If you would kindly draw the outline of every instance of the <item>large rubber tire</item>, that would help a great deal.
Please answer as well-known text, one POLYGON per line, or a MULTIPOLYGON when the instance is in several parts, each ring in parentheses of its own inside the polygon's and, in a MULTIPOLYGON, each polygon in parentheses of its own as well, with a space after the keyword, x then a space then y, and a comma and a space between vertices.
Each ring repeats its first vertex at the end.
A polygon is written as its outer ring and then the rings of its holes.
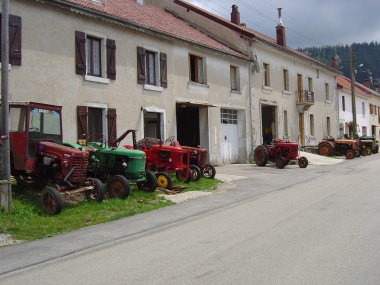
POLYGON ((189 168, 188 175, 187 174, 187 169, 182 169, 176 172, 176 178, 180 181, 185 183, 189 183, 191 181, 192 177, 191 171, 189 168))
POLYGON ((306 168, 308 165, 308 159, 306 157, 302 156, 303 157, 299 157, 298 162, 299 167, 302 168, 306 168))
POLYGON ((318 146, 318 151, 320 155, 325 156, 329 156, 331 155, 333 151, 331 146, 327 143, 320 143, 318 146))
POLYGON ((360 152, 362 156, 366 156, 367 154, 366 148, 362 148, 361 147, 360 152))
POLYGON ((267 163, 269 159, 269 156, 268 151, 266 147, 262 145, 260 145, 256 147, 254 151, 254 159, 257 166, 265 166, 267 163))
POLYGON ((157 179, 157 186, 160 188, 169 189, 169 191, 172 187, 172 180, 171 178, 167 173, 163 172, 157 172, 155 175, 157 179))
POLYGON ((347 150, 345 154, 346 158, 349 159, 353 159, 355 156, 355 154, 353 150, 347 150))
POLYGON ((93 189, 89 190, 86 190, 85 193, 86 199, 89 201, 94 201, 101 202, 104 200, 105 194, 105 190, 103 184, 100 179, 95 178, 91 178, 91 179, 93 182, 93 189))
POLYGON ((46 187, 42 192, 41 198, 42 206, 45 212, 49 215, 54 215, 60 213, 62 209, 62 205, 63 205, 60 193, 54 188, 50 187, 46 187))
POLYGON ((214 166, 209 164, 205 166, 201 171, 201 173, 203 177, 212 179, 214 178, 216 174, 216 170, 214 166))
POLYGON ((191 179, 191 181, 199 181, 199 180, 201 177, 201 170, 198 166, 194 165, 190 165, 189 168, 191 179))
POLYGON ((137 183, 137 188, 146 192, 154 192, 157 188, 157 179, 155 175, 152 172, 148 171, 146 173, 146 182, 141 182, 137 183))
POLYGON ((117 175, 110 177, 107 181, 107 188, 110 198, 122 198, 120 199, 127 198, 130 194, 130 189, 128 180, 122 175, 117 175))
POLYGON ((285 164, 287 164, 285 159, 282 157, 277 157, 275 161, 277 168, 282 169, 287 165, 285 164))

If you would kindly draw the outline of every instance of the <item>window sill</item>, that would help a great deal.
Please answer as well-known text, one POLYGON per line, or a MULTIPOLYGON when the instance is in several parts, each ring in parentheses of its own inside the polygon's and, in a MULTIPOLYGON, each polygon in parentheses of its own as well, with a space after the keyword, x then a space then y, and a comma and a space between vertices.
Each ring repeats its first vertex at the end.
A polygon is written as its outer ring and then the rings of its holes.
POLYGON ((264 84, 263 89, 263 90, 270 91, 272 92, 273 90, 273 88, 268 86, 265 86, 264 84))
POLYGON ((109 82, 110 80, 106 78, 98 77, 93 76, 85 75, 85 80, 88 81, 100 83, 105 84, 109 84, 109 82))
POLYGON ((161 92, 164 90, 163 87, 162 87, 151 85, 144 84, 144 87, 142 87, 146 90, 161 92))
POLYGON ((329 100, 325 100, 325 103, 330 104, 331 104, 331 101, 329 100))
POLYGON ((188 85, 189 90, 196 92, 199 92, 204 93, 208 92, 209 86, 210 85, 194 82, 190 81, 189 80, 188 85))
POLYGON ((242 91, 234 90, 230 90, 230 96, 241 96, 242 93, 240 92, 242 91))
POLYGON ((289 91, 285 90, 284 90, 282 92, 283 95, 286 95, 289 96, 293 94, 289 91))

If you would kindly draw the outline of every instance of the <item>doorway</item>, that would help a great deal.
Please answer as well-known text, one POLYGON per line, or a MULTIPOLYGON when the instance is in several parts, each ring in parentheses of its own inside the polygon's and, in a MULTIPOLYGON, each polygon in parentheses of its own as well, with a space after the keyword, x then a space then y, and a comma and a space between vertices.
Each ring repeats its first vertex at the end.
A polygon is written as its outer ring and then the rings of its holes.
POLYGON ((160 132, 161 126, 161 115, 160 113, 152 112, 145 112, 144 115, 144 136, 147 137, 162 139, 161 136, 161 130, 160 132))
POLYGON ((276 112, 277 108, 276 106, 268 105, 264 105, 264 103, 261 107, 261 111, 262 117, 261 119, 262 123, 262 133, 263 143, 270 144, 272 143, 273 139, 278 138, 277 127, 276 112))
POLYGON ((182 145, 196 147, 200 145, 199 111, 199 107, 193 107, 187 106, 183 104, 177 104, 176 119, 177 117, 177 139, 181 146, 182 145))

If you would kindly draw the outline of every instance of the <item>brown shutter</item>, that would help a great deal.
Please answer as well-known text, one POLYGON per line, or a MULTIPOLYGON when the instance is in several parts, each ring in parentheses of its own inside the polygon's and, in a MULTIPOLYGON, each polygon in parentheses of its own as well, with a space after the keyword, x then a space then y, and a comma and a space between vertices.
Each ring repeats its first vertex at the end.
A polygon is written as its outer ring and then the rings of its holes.
POLYGON ((138 84, 145 84, 145 73, 146 75, 145 68, 145 49, 141 47, 137 47, 137 70, 138 84))
POLYGON ((117 79, 116 78, 116 64, 115 60, 116 56, 116 49, 115 40, 107 39, 106 45, 107 47, 107 78, 113 80, 117 79))
MULTIPOLYGON (((20 66, 21 64, 21 57, 22 59, 21 52, 21 27, 22 29, 21 21, 21 17, 12 15, 9 15, 9 64, 14 65, 16 65, 20 66)), ((1 38, 1 13, 0 15, 0 40, 1 38)), ((0 51, 0 58, 1 56, 1 49, 0 51)))
POLYGON ((116 117, 117 119, 116 110, 117 109, 109 108, 108 111, 107 115, 108 123, 108 136, 109 146, 114 147, 116 147, 115 141, 117 140, 116 117))
POLYGON ((86 40, 85 33, 77 31, 75 31, 75 50, 76 70, 76 74, 85 75, 86 69, 86 53, 85 48, 86 40))
POLYGON ((167 55, 164 53, 160 53, 160 73, 161 85, 163 88, 167 88, 167 55))
POLYGON ((88 110, 86 106, 77 106, 77 123, 78 139, 87 139, 88 137, 88 126, 87 124, 88 110))

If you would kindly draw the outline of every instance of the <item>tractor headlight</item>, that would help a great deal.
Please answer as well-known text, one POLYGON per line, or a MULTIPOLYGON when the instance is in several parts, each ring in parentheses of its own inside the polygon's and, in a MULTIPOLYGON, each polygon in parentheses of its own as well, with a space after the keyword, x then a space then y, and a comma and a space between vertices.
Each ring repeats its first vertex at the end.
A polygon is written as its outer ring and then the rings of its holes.
POLYGON ((172 163, 172 159, 170 157, 168 160, 169 163, 172 163))
POLYGON ((68 168, 69 166, 69 161, 67 160, 63 160, 62 164, 64 168, 68 168))
POLYGON ((123 162, 122 165, 125 169, 126 168, 128 167, 128 164, 125 162, 123 162))

